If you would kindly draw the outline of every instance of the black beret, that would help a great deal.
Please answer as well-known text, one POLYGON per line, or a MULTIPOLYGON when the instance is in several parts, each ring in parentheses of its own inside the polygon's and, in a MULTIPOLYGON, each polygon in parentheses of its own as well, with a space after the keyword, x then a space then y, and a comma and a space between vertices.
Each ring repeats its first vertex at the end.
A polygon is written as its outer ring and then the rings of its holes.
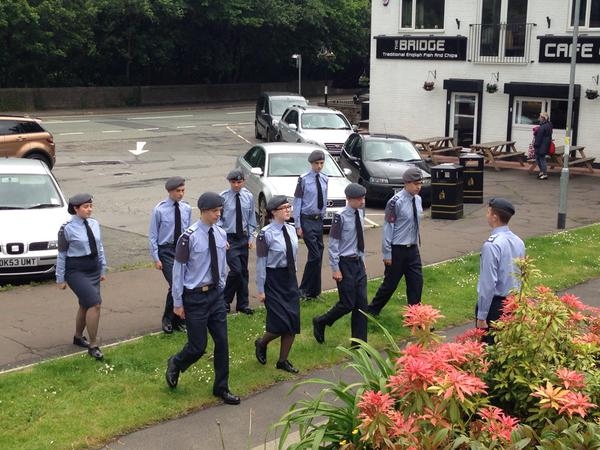
POLYGON ((418 168, 413 166, 411 167, 410 167, 404 172, 403 176, 403 180, 405 183, 410 182, 414 182, 423 180, 423 176, 421 171, 422 170, 418 168))
POLYGON ((69 198, 68 207, 68 211, 70 215, 76 215, 75 208, 85 203, 92 203, 93 199, 92 195, 87 193, 81 193, 73 196, 69 198))
POLYGON ((205 210, 212 209, 223 206, 224 202, 223 198, 218 194, 214 192, 205 192, 200 196, 198 200, 197 205, 200 210, 205 210))
POLYGON ((285 195, 277 195, 272 197, 269 201, 267 205, 267 211, 272 211, 276 209, 282 205, 289 202, 285 195))
POLYGON ((501 210, 511 215, 511 216, 515 214, 515 210, 514 207, 511 202, 503 198, 492 198, 489 202, 489 206, 495 209, 501 210))
POLYGON ((347 198, 357 198, 364 197, 366 194, 366 188, 363 186, 357 183, 350 183, 345 189, 345 194, 347 198))
POLYGON ((173 176, 175 177, 170 177, 165 183, 165 187, 167 191, 170 191, 178 188, 181 186, 185 185, 185 179, 179 176, 173 176))
POLYGON ((243 172, 239 169, 233 169, 233 170, 229 172, 226 178, 227 180, 232 181, 240 181, 245 179, 243 172))
POLYGON ((325 154, 323 150, 315 150, 310 153, 308 160, 311 163, 322 160, 325 160, 325 154))

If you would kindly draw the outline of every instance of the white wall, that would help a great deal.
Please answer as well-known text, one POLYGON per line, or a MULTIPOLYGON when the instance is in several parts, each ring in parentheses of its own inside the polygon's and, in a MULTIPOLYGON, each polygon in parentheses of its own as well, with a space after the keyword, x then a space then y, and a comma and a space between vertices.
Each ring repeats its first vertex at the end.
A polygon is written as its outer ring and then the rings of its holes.
MULTIPOLYGON (((509 96, 503 93, 503 83, 514 82, 551 83, 568 84, 570 64, 538 63, 539 41, 536 36, 548 34, 563 36, 571 35, 572 31, 567 28, 567 20, 570 4, 569 0, 529 0, 527 22, 537 23, 533 30, 530 58, 535 62, 526 64, 487 64, 464 61, 440 61, 376 59, 376 40, 372 38, 370 85, 371 92, 370 113, 370 128, 372 132, 400 133, 412 138, 443 135, 446 117, 446 92, 443 88, 443 80, 451 78, 480 79, 486 84, 491 81, 491 73, 499 73, 498 92, 491 94, 483 92, 482 124, 480 142, 506 139, 508 105, 509 96), (434 70, 437 76, 434 91, 426 91, 421 87, 434 70), (551 18, 551 27, 548 28, 546 16, 551 18)), ((587 88, 598 88, 591 79, 600 73, 600 64, 577 64, 575 82, 581 86, 578 134, 578 144, 585 145, 587 156, 595 156, 600 162, 600 98, 593 100, 586 99, 584 93, 587 88)), ((445 8, 445 29, 432 34, 444 36, 469 35, 469 24, 480 23, 480 0, 447 0, 445 8), (460 19, 460 30, 457 25, 455 18, 460 19)), ((399 30, 399 1, 390 1, 387 7, 383 5, 383 0, 373 0, 372 5, 372 36, 431 35, 431 31, 426 32, 399 30)), ((531 139, 528 127, 513 126, 512 135, 520 149, 526 149, 531 139)), ((600 35, 600 31, 580 30, 589 35, 600 35)), ((554 137, 559 141, 561 136, 557 129, 554 137)))

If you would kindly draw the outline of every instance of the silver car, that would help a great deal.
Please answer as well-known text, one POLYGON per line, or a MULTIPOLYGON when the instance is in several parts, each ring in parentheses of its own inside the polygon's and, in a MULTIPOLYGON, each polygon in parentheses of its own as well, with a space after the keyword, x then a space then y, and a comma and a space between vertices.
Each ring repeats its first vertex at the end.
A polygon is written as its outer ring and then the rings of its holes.
MULTIPOLYGON (((310 144, 268 143, 255 145, 242 156, 238 158, 237 165, 244 173, 246 181, 246 186, 254 196, 259 226, 265 226, 268 222, 266 208, 268 202, 274 195, 285 195, 292 204, 298 177, 311 169, 308 157, 311 152, 321 147, 310 144)), ((329 227, 335 213, 339 212, 346 204, 344 191, 349 182, 344 173, 332 157, 327 152, 323 172, 329 177, 326 215, 324 219, 324 226, 329 227)))
POLYGON ((71 218, 67 210, 67 204, 56 180, 46 165, 41 160, 15 159, 0 159, 0 280, 16 276, 50 274, 54 272, 57 256, 57 237, 60 226, 71 218))
POLYGON ((278 124, 278 131, 277 140, 285 142, 304 142, 318 145, 334 156, 339 156, 343 145, 350 134, 354 131, 352 126, 344 114, 337 110, 325 107, 313 106, 305 106, 295 105, 286 110, 278 124))

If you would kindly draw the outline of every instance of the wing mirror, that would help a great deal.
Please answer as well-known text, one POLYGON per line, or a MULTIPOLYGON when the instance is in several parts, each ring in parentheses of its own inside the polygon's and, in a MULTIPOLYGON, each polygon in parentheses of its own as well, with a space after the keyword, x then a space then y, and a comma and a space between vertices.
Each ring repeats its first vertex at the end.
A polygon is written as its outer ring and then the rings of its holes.
POLYGON ((290 130, 296 131, 298 130, 298 126, 296 124, 292 123, 291 123, 287 126, 289 126, 290 130))
POLYGON ((252 169, 251 167, 250 173, 254 175, 261 176, 263 175, 263 170, 259 167, 253 167, 252 169))
POLYGON ((343 172, 347 177, 351 175, 352 173, 352 171, 348 168, 343 168, 343 172))

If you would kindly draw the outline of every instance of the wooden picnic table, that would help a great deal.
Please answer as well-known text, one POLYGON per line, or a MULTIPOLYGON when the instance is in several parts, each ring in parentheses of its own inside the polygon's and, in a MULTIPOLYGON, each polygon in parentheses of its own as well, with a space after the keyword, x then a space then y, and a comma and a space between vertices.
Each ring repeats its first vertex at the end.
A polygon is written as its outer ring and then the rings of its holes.
MULTIPOLYGON (((572 145, 570 147, 568 167, 583 165, 592 173, 594 172, 592 164, 596 158, 592 157, 587 157, 585 154, 585 146, 572 145)), ((554 155, 546 155, 548 166, 552 169, 556 166, 563 168, 564 164, 564 157, 565 145, 557 146, 554 155)), ((534 159, 529 161, 529 172, 532 173, 537 166, 537 161, 534 159)))
POLYGON ((454 156, 458 156, 463 147, 454 146, 454 138, 451 136, 433 136, 435 137, 430 137, 412 140, 413 144, 417 147, 418 150, 424 153, 435 163, 436 161, 435 156, 441 154, 446 154, 450 153, 454 156))
POLYGON ((469 147, 475 152, 483 155, 485 159, 485 164, 491 164, 497 172, 501 169, 495 164, 498 160, 518 158, 517 159, 521 166, 524 166, 523 158, 524 152, 517 151, 515 147, 515 141, 493 141, 491 142, 474 144, 469 147))

